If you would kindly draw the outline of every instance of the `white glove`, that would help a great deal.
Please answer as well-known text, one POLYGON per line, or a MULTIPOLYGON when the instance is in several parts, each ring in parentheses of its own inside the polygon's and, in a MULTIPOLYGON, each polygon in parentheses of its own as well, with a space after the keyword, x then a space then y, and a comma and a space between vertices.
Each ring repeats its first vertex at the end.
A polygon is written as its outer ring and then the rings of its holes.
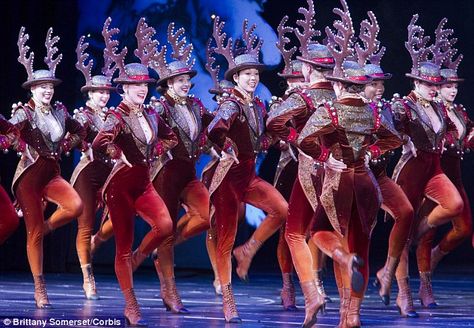
POLYGON ((347 169, 347 165, 341 161, 336 159, 330 154, 328 159, 325 163, 324 161, 324 167, 325 169, 329 169, 336 172, 341 172, 345 169, 347 169))
POLYGON ((23 153, 24 157, 25 155, 27 159, 33 163, 35 162, 35 161, 31 154, 29 150, 29 146, 27 144, 25 150, 23 153))
POLYGON ((416 148, 414 144, 408 136, 408 140, 402 147, 402 153, 403 155, 410 152, 412 153, 413 157, 417 157, 417 152, 416 148))
POLYGON ((233 159, 236 164, 238 164, 240 163, 233 149, 231 148, 230 147, 229 151, 222 151, 221 154, 221 159, 224 160, 228 159, 229 158, 233 159))
POLYGON ((366 167, 369 167, 370 159, 371 161, 371 156, 369 152, 366 152, 364 158, 364 163, 366 167))
POLYGON ((124 153, 122 151, 120 158, 121 161, 127 165, 127 166, 132 167, 132 165, 127 159, 124 153))
POLYGON ((467 139, 470 143, 470 141, 474 136, 474 129, 472 129, 470 133, 468 135, 467 139))
POLYGON ((90 146, 84 153, 89 159, 91 162, 94 161, 93 150, 90 146))

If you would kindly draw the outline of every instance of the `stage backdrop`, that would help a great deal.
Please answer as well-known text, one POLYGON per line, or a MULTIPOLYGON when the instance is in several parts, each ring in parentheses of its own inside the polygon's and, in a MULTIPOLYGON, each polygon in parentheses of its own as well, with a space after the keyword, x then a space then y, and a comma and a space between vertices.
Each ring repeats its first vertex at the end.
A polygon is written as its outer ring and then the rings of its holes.
MULTIPOLYGON (((89 51, 96 61, 94 72, 99 72, 103 62, 102 57, 103 41, 100 34, 103 22, 108 16, 112 17, 112 27, 120 28, 120 45, 129 47, 127 62, 138 60, 132 55, 136 45, 134 34, 137 21, 141 17, 146 17, 148 24, 156 28, 158 32, 156 37, 162 44, 166 43, 166 30, 169 22, 174 21, 177 27, 185 27, 188 40, 194 44, 194 54, 198 76, 193 79, 194 86, 191 92, 200 97, 210 110, 214 110, 215 105, 207 91, 211 86, 211 78, 204 69, 206 43, 211 33, 213 15, 218 15, 226 21, 225 32, 234 38, 241 35, 241 23, 244 18, 258 25, 256 32, 264 41, 262 61, 269 67, 262 75, 258 94, 267 102, 272 95, 282 95, 286 83, 275 74, 283 68, 276 46, 276 26, 284 15, 290 15, 289 25, 301 17, 297 14, 298 7, 307 5, 305 0, 286 1, 272 0, 229 0, 225 1, 197 0, 136 0, 110 1, 83 0, 79 1, 15 1, 3 5, 0 23, 4 34, 1 66, 1 113, 9 117, 12 102, 27 101, 27 92, 19 87, 26 78, 25 70, 16 60, 18 55, 16 43, 20 26, 25 26, 30 36, 28 43, 35 53, 35 68, 46 67, 41 59, 45 56, 44 40, 48 27, 53 26, 55 33, 62 36, 58 46, 65 57, 57 69, 57 76, 65 82, 56 89, 55 98, 64 102, 71 111, 85 103, 79 89, 83 82, 82 75, 74 68, 76 43, 80 35, 86 35, 90 44, 89 51)), ((430 1, 416 0, 403 3, 396 1, 348 0, 355 27, 358 33, 360 21, 366 18, 368 9, 374 11, 381 26, 380 39, 387 51, 382 63, 385 70, 394 74, 393 78, 386 83, 386 97, 390 98, 395 91, 403 95, 409 91, 410 85, 404 74, 410 70, 411 60, 403 45, 406 38, 406 27, 414 13, 420 13, 419 24, 431 35, 442 17, 448 17, 448 27, 454 28, 459 39, 458 47, 465 56, 458 72, 468 80, 461 86, 458 100, 470 110, 474 105, 470 92, 474 88, 469 73, 473 71, 474 46, 471 32, 474 28, 474 2, 458 0, 446 1, 436 0, 430 1)), ((75 248, 76 224, 71 224, 53 233, 45 239, 45 272, 79 271, 75 248)), ((28 270, 25 251, 25 230, 23 222, 19 229, 0 249, 0 270, 28 270)), ((204 236, 199 236, 177 248, 175 254, 177 267, 196 268, 210 268, 204 244, 204 236)), ((372 258, 380 262, 386 255, 387 237, 391 224, 380 221, 373 235, 372 258)), ((322 30, 336 18, 331 9, 339 4, 338 0, 316 0, 316 28, 322 30)), ((273 237, 261 250, 255 264, 256 268, 277 268, 275 251, 277 238, 273 237)), ((18 160, 15 153, 0 155, 2 185, 8 190, 11 184, 11 179, 18 160)), ((112 240, 94 256, 98 271, 113 271, 114 245, 112 240)), ((272 181, 279 152, 271 150, 265 158, 259 158, 259 173, 265 179, 272 181)), ((246 223, 241 225, 237 238, 237 245, 247 239, 258 224, 261 213, 248 210, 246 223)), ((454 263, 461 258, 472 262, 474 254, 467 241, 445 261, 454 263)), ((464 164, 464 180, 469 194, 473 195, 473 158, 467 154, 464 164)), ((68 178, 78 157, 77 155, 62 159, 62 174, 68 178)), ((148 228, 142 220, 136 219, 135 240, 140 240, 148 228)), ((120 100, 116 94, 109 103, 115 106, 120 100)), ((207 159, 203 157, 198 166, 203 167, 207 159)), ((150 88, 150 95, 157 95, 154 89, 150 88)), ((221 60, 222 72, 227 68, 221 60)))

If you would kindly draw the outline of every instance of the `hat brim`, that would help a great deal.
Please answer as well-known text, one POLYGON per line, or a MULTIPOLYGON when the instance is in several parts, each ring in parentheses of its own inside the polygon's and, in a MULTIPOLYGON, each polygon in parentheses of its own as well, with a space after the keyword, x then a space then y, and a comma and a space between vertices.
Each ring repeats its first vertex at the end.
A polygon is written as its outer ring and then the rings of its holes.
POLYGON ((416 80, 424 82, 435 85, 440 85, 446 83, 446 80, 444 79, 442 79, 442 81, 437 82, 430 80, 424 79, 418 76, 414 75, 410 73, 406 73, 405 76, 416 80))
POLYGON ((446 78, 443 84, 450 83, 455 83, 464 82, 465 80, 464 78, 454 77, 450 78, 446 78))
POLYGON ((278 76, 283 78, 286 79, 304 79, 304 78, 303 74, 289 74, 281 73, 277 73, 278 76))
POLYGON ((338 77, 329 75, 324 76, 327 80, 340 82, 344 83, 361 85, 365 85, 372 82, 375 79, 373 79, 368 76, 367 75, 367 80, 363 80, 356 81, 358 80, 353 80, 346 78, 342 77, 338 77))
POLYGON ((85 93, 90 91, 105 90, 112 91, 116 91, 117 89, 116 87, 112 86, 84 86, 80 88, 81 93, 85 93))
POLYGON ((334 68, 335 64, 333 63, 321 63, 310 60, 300 56, 296 56, 297 59, 304 62, 321 68, 330 69, 334 68))
POLYGON ((264 70, 266 66, 264 64, 260 63, 244 63, 227 70, 224 75, 225 79, 229 81, 234 82, 233 79, 233 75, 238 72, 247 69, 254 68, 258 70, 260 72, 264 70))
POLYGON ((392 78, 392 74, 390 73, 383 73, 383 75, 374 76, 369 74, 368 76, 372 78, 374 81, 379 80, 388 80, 392 78))
POLYGON ((152 83, 156 82, 156 79, 150 78, 145 79, 141 80, 136 80, 125 78, 115 78, 113 81, 114 83, 119 84, 135 84, 148 83, 152 83))
POLYGON ((159 79, 156 84, 159 86, 163 86, 169 79, 182 75, 186 75, 184 74, 190 75, 191 78, 195 76, 197 73, 197 71, 193 70, 188 70, 190 71, 177 72, 169 75, 169 76, 159 79))
POLYGON ((37 79, 29 81, 27 81, 22 84, 22 88, 27 89, 31 88, 32 86, 37 85, 43 83, 51 83, 55 86, 56 86, 62 83, 62 80, 55 78, 40 78, 42 79, 37 79))

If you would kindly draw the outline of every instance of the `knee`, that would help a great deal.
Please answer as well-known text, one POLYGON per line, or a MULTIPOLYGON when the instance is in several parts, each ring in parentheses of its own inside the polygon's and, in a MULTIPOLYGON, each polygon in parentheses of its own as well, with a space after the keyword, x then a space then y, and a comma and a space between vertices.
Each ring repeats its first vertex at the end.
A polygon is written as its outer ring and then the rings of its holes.
POLYGON ((288 216, 288 204, 283 198, 282 200, 276 203, 271 214, 274 217, 278 220, 282 222, 285 222, 288 216))
POLYGON ((82 213, 84 209, 84 206, 82 201, 80 197, 78 196, 73 198, 72 198, 65 207, 64 209, 68 212, 71 217, 79 217, 82 213))
POLYGON ((288 229, 285 232, 285 239, 289 247, 291 247, 299 243, 304 243, 306 238, 306 236, 299 233, 294 232, 288 229))
POLYGON ((168 237, 173 235, 174 227, 172 220, 168 217, 167 219, 162 218, 160 223, 156 226, 156 228, 155 232, 157 235, 164 236, 168 237))

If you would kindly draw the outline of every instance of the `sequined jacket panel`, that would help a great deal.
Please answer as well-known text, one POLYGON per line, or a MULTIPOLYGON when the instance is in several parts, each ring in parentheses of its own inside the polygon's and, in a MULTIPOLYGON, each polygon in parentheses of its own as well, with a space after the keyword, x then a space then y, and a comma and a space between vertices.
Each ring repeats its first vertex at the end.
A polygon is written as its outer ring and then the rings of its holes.
POLYGON ((158 142, 162 143, 164 149, 168 150, 174 147, 178 141, 176 135, 172 130, 163 120, 155 110, 148 108, 137 114, 122 102, 115 110, 108 113, 103 127, 94 140, 92 146, 95 151, 111 154, 123 153, 129 162, 133 165, 148 165, 156 159, 156 147, 158 142), (151 129, 152 137, 148 142, 139 122, 139 115, 143 115, 147 121, 151 129))
POLYGON ((242 96, 238 91, 234 89, 231 95, 223 99, 219 106, 214 118, 208 126, 208 138, 218 147, 223 149, 226 143, 231 143, 238 156, 239 161, 244 161, 248 159, 254 159, 257 153, 262 150, 263 139, 268 138, 265 132, 265 122, 267 117, 267 113, 264 105, 257 97, 250 103, 245 103, 242 96))
POLYGON ((167 125, 172 128, 178 139, 178 144, 171 151, 172 159, 177 159, 195 162, 199 157, 202 151, 205 150, 207 136, 205 131, 214 117, 211 113, 209 113, 198 98, 188 96, 186 104, 177 104, 172 98, 165 94, 154 106, 167 125), (189 123, 186 117, 181 111, 188 110, 194 121, 189 123), (194 137, 191 135, 190 124, 194 124, 197 132, 194 137), (185 108, 178 108, 180 107, 187 107, 185 108))
POLYGON ((455 104, 445 108, 446 111, 452 111, 459 121, 462 126, 462 130, 460 134, 455 124, 454 124, 448 116, 447 120, 449 125, 454 127, 452 129, 448 129, 446 136, 446 140, 445 145, 446 150, 443 152, 443 156, 451 156, 461 158, 463 157, 465 152, 470 152, 473 147, 474 149, 474 138, 468 139, 470 133, 474 128, 474 123, 468 116, 466 110, 463 105, 455 104))
POLYGON ((441 127, 439 131, 435 132, 433 129, 432 124, 422 105, 417 100, 416 95, 412 92, 405 98, 394 101, 392 108, 394 116, 394 124, 401 133, 409 136, 411 140, 414 144, 417 150, 419 150, 431 153, 436 153, 440 154, 443 146, 443 142, 447 129, 445 112, 440 104, 436 102, 429 102, 436 113, 441 123, 441 127))

